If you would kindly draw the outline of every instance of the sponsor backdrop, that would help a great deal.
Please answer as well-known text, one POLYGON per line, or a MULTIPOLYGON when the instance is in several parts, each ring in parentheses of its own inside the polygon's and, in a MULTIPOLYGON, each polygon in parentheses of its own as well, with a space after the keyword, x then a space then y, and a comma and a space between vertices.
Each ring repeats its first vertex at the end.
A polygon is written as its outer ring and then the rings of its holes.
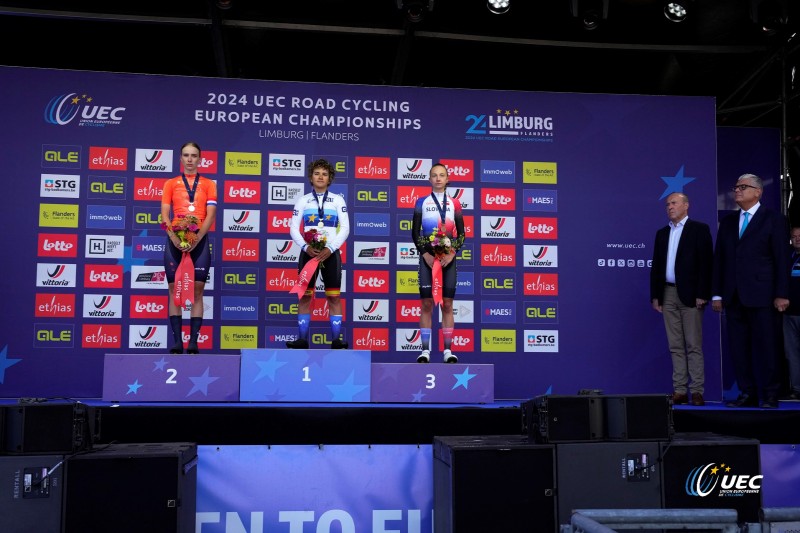
MULTIPOLYGON (((0 67, 0 93, 6 103, 3 168, 9 200, 2 212, 4 249, 0 343, 0 395, 9 396, 100 397, 104 353, 165 353, 169 343, 166 282, 161 261, 166 238, 160 227, 160 200, 163 182, 180 172, 179 149, 183 141, 196 140, 204 150, 200 173, 216 181, 219 193, 218 213, 212 234, 213 264, 204 299, 205 319, 199 342, 202 353, 234 354, 245 348, 281 348, 295 333, 296 297, 288 293, 295 279, 298 248, 289 238, 289 221, 294 200, 309 190, 306 165, 315 158, 326 157, 338 169, 332 191, 347 198, 352 232, 344 248, 345 335, 352 349, 371 350, 373 362, 413 362, 419 350, 417 256, 409 233, 414 200, 430 192, 427 175, 432 162, 445 162, 451 174, 449 191, 464 207, 467 241, 459 256, 454 349, 464 364, 495 364, 497 399, 516 399, 549 393, 576 394, 580 388, 598 388, 610 393, 669 392, 671 371, 661 317, 649 305, 648 277, 654 231, 666 222, 663 199, 674 190, 690 194, 692 216, 712 223, 717 215, 715 103, 712 98, 455 90, 211 79, 0 67)), ((718 318, 707 312, 707 398, 722 396, 718 318)), ((313 307, 312 343, 322 349, 331 342, 327 305, 321 296, 313 307)), ((434 332, 436 356, 440 356, 441 332, 434 332)))

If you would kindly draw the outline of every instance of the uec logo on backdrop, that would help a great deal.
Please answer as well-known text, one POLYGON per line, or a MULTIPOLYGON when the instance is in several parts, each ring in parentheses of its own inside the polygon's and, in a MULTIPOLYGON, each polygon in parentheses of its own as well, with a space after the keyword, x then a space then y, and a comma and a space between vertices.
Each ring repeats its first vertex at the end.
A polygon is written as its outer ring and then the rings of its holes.
POLYGON ((87 121, 102 123, 119 123, 122 119, 122 113, 127 109, 123 107, 113 107, 109 106, 85 105, 92 99, 88 96, 71 93, 53 97, 48 103, 45 109, 44 118, 47 123, 61 126, 69 124, 80 112, 81 118, 87 121))
POLYGON ((698 466, 692 469, 686 479, 685 488, 686 494, 690 496, 706 497, 712 494, 719 483, 719 496, 739 496, 758 493, 761 488, 762 475, 741 475, 729 474, 731 466, 723 464, 710 463, 703 466, 698 466))

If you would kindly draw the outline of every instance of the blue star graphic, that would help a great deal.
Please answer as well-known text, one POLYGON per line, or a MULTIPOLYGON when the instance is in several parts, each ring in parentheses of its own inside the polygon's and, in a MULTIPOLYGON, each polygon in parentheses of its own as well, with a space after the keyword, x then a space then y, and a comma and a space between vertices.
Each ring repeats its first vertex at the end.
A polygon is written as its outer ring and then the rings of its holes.
POLYGON ((261 361, 255 361, 259 368, 259 372, 253 380, 255 383, 266 376, 269 377, 270 381, 274 382, 276 373, 279 368, 287 364, 286 362, 277 361, 277 353, 273 352, 272 356, 269 360, 261 361))
POLYGON ((456 378, 456 382, 453 386, 451 390, 455 390, 458 386, 463 386, 463 388, 468 389, 468 382, 478 374, 469 374, 469 367, 466 367, 464 371, 460 374, 456 374, 452 375, 456 378))
POLYGON ((6 344, 0 352, 0 384, 4 384, 5 374, 5 370, 18 363, 22 360, 20 359, 8 358, 7 354, 8 348, 6 344))
POLYGON ((390 363, 380 365, 381 373, 377 380, 379 382, 386 380, 390 380, 396 382, 399 380, 399 372, 405 368, 405 364, 396 364, 390 363))
POLYGON ((412 394, 412 403, 421 403, 423 398, 427 395, 421 390, 414 394, 412 394))
POLYGON ((683 191, 683 187, 696 179, 693 177, 684 177, 684 165, 682 165, 675 176, 661 177, 661 179, 668 185, 659 199, 663 199, 675 192, 682 193, 683 191))
POLYGON ((192 395, 195 392, 202 392, 203 396, 207 396, 208 392, 208 386, 212 383, 219 379, 219 377, 209 377, 210 368, 208 366, 201 376, 191 377, 188 378, 194 383, 194 385, 191 390, 187 393, 187 397, 192 395))
POLYGON ((270 402, 278 402, 282 400, 286 395, 279 392, 280 391, 275 391, 274 393, 266 395, 266 400, 270 402))
POLYGON ((154 372, 158 370, 163 371, 167 362, 166 360, 163 356, 159 361, 155 361, 153 370, 154 372))
POLYGON ((142 385, 143 384, 139 384, 138 379, 132 384, 128 384, 128 390, 126 394, 137 394, 140 387, 141 389, 142 385))
MULTIPOLYGON (((147 261, 144 259, 134 259, 132 256, 132 245, 125 245, 124 248, 123 258, 118 259, 117 263, 123 265, 123 272, 131 272, 131 265, 144 265, 147 261)), ((141 237, 147 236, 147 230, 142 230, 139 235, 141 237)))
POLYGON ((331 401, 353 401, 353 397, 360 392, 366 389, 367 385, 354 385, 354 372, 351 372, 345 382, 339 385, 328 385, 327 387, 333 395, 331 401))

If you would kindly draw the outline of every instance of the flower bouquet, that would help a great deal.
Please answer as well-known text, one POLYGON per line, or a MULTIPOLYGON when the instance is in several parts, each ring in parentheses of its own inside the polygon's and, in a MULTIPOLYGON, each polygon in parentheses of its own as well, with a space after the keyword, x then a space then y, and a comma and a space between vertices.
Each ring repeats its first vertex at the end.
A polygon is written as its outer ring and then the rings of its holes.
POLYGON ((193 215, 178 215, 176 221, 170 228, 166 224, 162 222, 162 229, 170 229, 179 237, 180 241, 179 248, 184 249, 190 248, 192 244, 198 240, 197 233, 199 230, 199 219, 193 215))
POLYGON ((316 228, 312 228, 304 232, 303 237, 308 246, 312 248, 320 251, 326 247, 327 241, 327 236, 323 233, 319 232, 316 228))
POLYGON ((440 225, 439 225, 434 228, 429 236, 421 238, 422 242, 420 244, 424 246, 425 244, 430 243, 433 248, 434 253, 437 258, 439 258, 450 253, 452 249, 452 243, 451 239, 440 225))

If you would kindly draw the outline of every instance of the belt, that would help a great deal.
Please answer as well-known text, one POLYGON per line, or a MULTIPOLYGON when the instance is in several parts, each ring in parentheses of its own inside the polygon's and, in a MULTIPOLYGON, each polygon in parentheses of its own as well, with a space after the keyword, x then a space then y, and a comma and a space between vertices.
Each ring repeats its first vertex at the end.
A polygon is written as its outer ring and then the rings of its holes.
POLYGON ((676 287, 676 284, 671 282, 665 282, 665 285, 668 286, 672 287, 676 287))

